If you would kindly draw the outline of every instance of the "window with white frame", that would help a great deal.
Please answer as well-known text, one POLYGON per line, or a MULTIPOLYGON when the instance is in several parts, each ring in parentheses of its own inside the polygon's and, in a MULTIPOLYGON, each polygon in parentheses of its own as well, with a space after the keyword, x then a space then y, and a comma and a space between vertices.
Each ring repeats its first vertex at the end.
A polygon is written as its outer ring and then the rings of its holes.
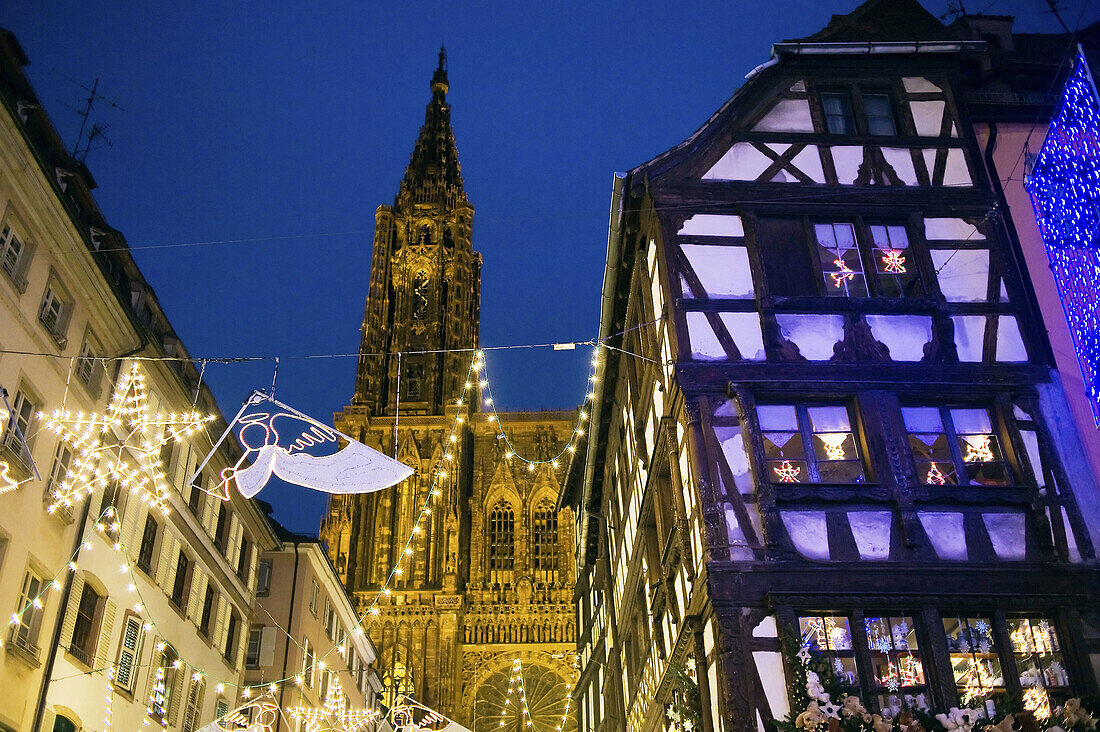
POLYGON ((312 615, 316 618, 318 611, 319 585, 316 579, 311 579, 311 584, 309 605, 309 609, 312 615))
POLYGON ((984 408, 952 408, 940 406, 936 407, 903 407, 902 412, 919 480, 928 485, 963 484, 993 486, 1006 485, 1010 483, 1008 470, 993 423, 990 411, 984 408))
POLYGON ((72 448, 64 441, 58 443, 51 469, 47 479, 44 493, 47 497, 54 498, 59 496, 60 485, 67 477, 71 468, 74 454, 72 448))
POLYGON ((35 424, 36 414, 39 410, 37 398, 28 392, 27 388, 21 388, 11 405, 11 414, 3 438, 3 444, 13 453, 20 458, 25 465, 29 468, 30 456, 25 454, 20 436, 30 445, 32 441, 32 429, 35 424))
POLYGON ((26 268, 30 258, 30 248, 25 241, 16 231, 10 222, 6 222, 0 230, 0 267, 21 291, 26 283, 25 276, 26 268))
POLYGON ((48 585, 45 579, 33 570, 27 569, 22 587, 12 619, 11 640, 12 644, 33 656, 37 656, 39 635, 44 614, 44 607, 48 585))
POLYGON ((765 451, 767 478, 774 483, 829 483, 844 484, 865 482, 865 471, 848 407, 841 405, 757 405, 757 413, 765 451))
POLYGON ((88 387, 93 394, 98 392, 102 370, 99 366, 99 347, 90 334, 85 337, 75 362, 74 369, 77 378, 88 387))
POLYGON ((44 292, 39 308, 38 317, 39 321, 59 346, 64 346, 66 342, 66 330, 71 312, 71 300, 55 277, 51 277, 44 292))
POLYGON ((264 626, 255 624, 250 627, 246 653, 246 666, 249 668, 259 668, 260 656, 264 626))

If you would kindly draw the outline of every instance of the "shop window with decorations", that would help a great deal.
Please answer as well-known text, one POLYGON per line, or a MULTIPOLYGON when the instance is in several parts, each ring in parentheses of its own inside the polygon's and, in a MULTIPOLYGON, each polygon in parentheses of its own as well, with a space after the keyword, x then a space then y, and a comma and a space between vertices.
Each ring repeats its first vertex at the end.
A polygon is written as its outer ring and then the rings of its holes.
POLYGON ((835 483, 839 484, 862 483, 865 479, 865 470, 853 429, 848 407, 841 405, 758 405, 757 413, 764 446, 768 478, 774 483, 835 483))
POLYGON ((908 616, 868 616, 863 620, 875 688, 876 707, 880 709, 899 709, 909 698, 915 701, 908 706, 922 706, 921 700, 927 698, 926 682, 916 630, 912 618, 908 616))
POLYGON ((991 618, 983 616, 971 616, 944 614, 942 618, 945 641, 949 656, 953 675, 960 703, 968 707, 977 701, 1003 695, 1006 691, 1002 667, 991 618))
POLYGON ((804 648, 818 655, 828 662, 840 682, 855 689, 859 686, 856 657, 848 617, 840 615, 799 616, 800 650, 804 648))
POLYGON ((925 485, 949 485, 964 484, 988 486, 999 486, 1010 484, 1008 471, 989 409, 982 408, 904 407, 902 413, 918 477, 925 485))
POLYGON ((1060 639, 1052 621, 1045 617, 1028 616, 1008 619, 1008 630, 1023 697, 1023 705, 1040 719, 1045 719, 1051 716, 1052 709, 1064 702, 1069 695, 1069 678, 1065 668, 1060 639))

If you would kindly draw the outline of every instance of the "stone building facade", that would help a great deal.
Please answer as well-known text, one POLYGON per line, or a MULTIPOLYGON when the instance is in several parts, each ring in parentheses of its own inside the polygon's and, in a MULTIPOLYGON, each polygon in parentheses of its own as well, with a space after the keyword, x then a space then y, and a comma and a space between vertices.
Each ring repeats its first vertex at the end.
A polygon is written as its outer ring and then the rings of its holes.
POLYGON ((527 466, 518 456, 544 460, 560 451, 572 435, 576 412, 483 413, 480 398, 461 399, 478 344, 481 258, 471 245, 472 208, 465 194, 450 118, 445 54, 441 51, 424 122, 393 205, 378 207, 369 291, 366 303, 356 387, 352 404, 335 416, 336 428, 416 468, 415 476, 396 487, 373 494, 332 499, 321 534, 344 585, 364 611, 386 583, 412 535, 411 556, 367 631, 378 650, 386 700, 405 693, 475 729, 498 729, 505 703, 514 658, 524 663, 529 705, 536 722, 559 724, 572 673, 575 636, 573 609, 572 520, 554 511, 560 487, 558 470, 551 465, 527 466), (433 485, 441 492, 422 531, 412 533, 445 454, 449 454, 447 475, 433 485))

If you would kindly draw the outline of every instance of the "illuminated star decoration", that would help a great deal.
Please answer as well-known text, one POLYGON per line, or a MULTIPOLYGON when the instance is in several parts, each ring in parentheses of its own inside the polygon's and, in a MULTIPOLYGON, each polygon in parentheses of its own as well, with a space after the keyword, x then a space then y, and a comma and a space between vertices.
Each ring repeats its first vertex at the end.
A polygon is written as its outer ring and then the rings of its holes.
POLYGON ((935 485, 944 485, 946 482, 946 478, 938 468, 935 462, 931 463, 925 480, 926 484, 935 485))
POLYGON ((839 257, 832 262, 837 267, 837 271, 829 274, 836 288, 840 288, 843 282, 853 279, 855 275, 854 271, 848 267, 846 263, 839 257))
POLYGON ((306 707, 295 707, 289 710, 292 717, 300 719, 306 732, 357 732, 369 726, 376 718, 375 712, 368 710, 353 710, 348 708, 342 688, 338 681, 333 677, 322 708, 306 707))
POLYGON ((843 445, 848 436, 848 433, 821 433, 817 435, 823 444, 825 449, 828 460, 833 461, 845 460, 846 454, 843 445))
POLYGON ((990 436, 986 435, 974 435, 965 438, 967 450, 964 461, 968 463, 981 462, 985 462, 993 460, 993 455, 990 444, 990 436))
POLYGON ((180 441, 214 418, 193 412, 167 415, 150 415, 144 375, 136 362, 119 384, 104 415, 53 411, 44 424, 75 449, 76 453, 71 470, 54 491, 48 511, 52 513, 60 507, 68 507, 113 480, 152 507, 168 513, 168 487, 159 455, 162 447, 172 441, 180 441), (137 464, 136 469, 127 460, 128 454, 137 464))
POLYGON ((907 271, 904 265, 906 259, 902 254, 903 250, 892 250, 883 250, 882 260, 885 272, 899 274, 907 271))
POLYGON ((789 461, 785 460, 777 467, 773 467, 773 471, 779 479, 780 482, 787 483, 797 482, 798 477, 801 471, 800 467, 792 466, 789 461))

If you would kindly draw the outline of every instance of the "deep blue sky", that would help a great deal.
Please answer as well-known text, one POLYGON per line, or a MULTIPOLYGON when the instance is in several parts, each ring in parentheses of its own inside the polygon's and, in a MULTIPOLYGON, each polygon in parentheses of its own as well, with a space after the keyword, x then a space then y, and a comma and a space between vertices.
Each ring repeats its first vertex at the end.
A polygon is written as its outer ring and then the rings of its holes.
MULTIPOLYGON (((109 223, 124 233, 178 333, 194 356, 280 355, 277 397, 324 421, 347 402, 354 387, 354 358, 302 360, 292 356, 356 352, 368 278, 374 209, 393 200, 423 116, 440 41, 448 47, 453 121, 469 199, 475 207, 474 245, 483 255, 481 340, 485 346, 586 339, 596 335, 613 171, 632 168, 685 139, 742 83, 744 74, 768 58, 771 42, 811 33, 859 2, 787 0, 489 3, 453 2, 141 2, 14 0, 5 4, 0 24, 15 32, 32 63, 26 70, 62 136, 71 147, 79 128, 80 85, 100 79, 99 91, 124 109, 100 105, 92 119, 106 125, 112 146, 92 151, 87 162, 100 187, 94 192, 109 223), (140 251, 143 246, 263 237, 293 238, 140 251)), ((585 392, 587 353, 543 350, 489 354, 488 365, 499 409, 575 407, 585 392)), ((206 372, 224 411, 232 415, 250 390, 271 384, 271 364, 211 365, 206 372)), ((1017 30, 1058 31, 1042 0, 969 0, 968 10, 1017 15, 1017 30)), ((304 492, 270 495, 280 520, 294 530, 315 532, 325 497, 304 492)), ((941 14, 948 0, 930 0, 925 7, 941 14)), ((1077 18, 1081 0, 1073 0, 1066 18, 1077 18)))

